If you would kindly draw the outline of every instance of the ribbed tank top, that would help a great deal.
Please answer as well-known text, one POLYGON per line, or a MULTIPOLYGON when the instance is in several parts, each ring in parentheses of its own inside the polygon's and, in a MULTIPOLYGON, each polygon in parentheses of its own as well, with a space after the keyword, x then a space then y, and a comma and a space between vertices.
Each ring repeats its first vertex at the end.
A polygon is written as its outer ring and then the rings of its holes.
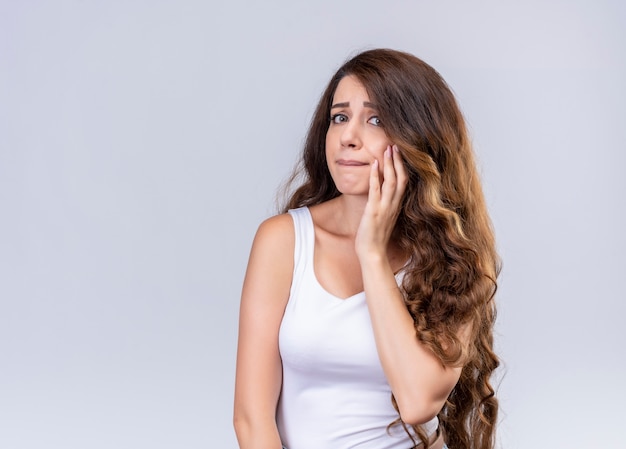
MULTIPOLYGON (((331 294, 322 287, 315 276, 313 261, 315 242, 314 224, 308 207, 288 211, 293 218, 295 231, 294 272, 289 298, 279 331, 279 346, 283 369, 283 383, 277 411, 277 422, 283 445, 288 449, 408 449, 414 445, 400 424, 387 428, 399 416, 391 403, 391 390, 383 371, 377 352, 364 291, 343 300, 331 294)), ((429 435, 436 430, 439 421, 435 418, 423 427, 429 435)), ((402 276, 396 275, 398 283, 402 276)))

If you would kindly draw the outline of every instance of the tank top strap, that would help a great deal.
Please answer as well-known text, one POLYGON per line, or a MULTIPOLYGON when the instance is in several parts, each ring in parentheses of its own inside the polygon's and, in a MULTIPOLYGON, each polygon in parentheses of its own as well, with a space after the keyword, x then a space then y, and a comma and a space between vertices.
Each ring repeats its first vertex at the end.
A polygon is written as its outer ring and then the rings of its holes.
POLYGON ((295 237, 294 256, 294 281, 301 279, 307 272, 307 270, 312 268, 313 259, 315 240, 314 226, 311 214, 307 206, 296 209, 291 209, 287 212, 291 215, 294 222, 295 237))

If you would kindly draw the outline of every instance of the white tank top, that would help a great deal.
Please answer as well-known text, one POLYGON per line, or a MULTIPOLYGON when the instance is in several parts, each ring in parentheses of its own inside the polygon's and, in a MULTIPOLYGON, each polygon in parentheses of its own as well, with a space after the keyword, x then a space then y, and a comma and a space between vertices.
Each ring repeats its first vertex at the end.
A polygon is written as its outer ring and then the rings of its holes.
MULTIPOLYGON (((414 445, 400 424, 388 427, 399 416, 391 403, 391 390, 383 371, 377 352, 364 292, 343 300, 327 292, 316 279, 313 264, 315 238, 313 222, 308 207, 288 211, 294 220, 295 234, 294 271, 290 294, 279 331, 279 346, 283 367, 283 383, 277 411, 277 422, 283 445, 288 449, 408 449, 414 445)), ((437 429, 438 421, 436 417, 423 427, 429 435, 437 429)))

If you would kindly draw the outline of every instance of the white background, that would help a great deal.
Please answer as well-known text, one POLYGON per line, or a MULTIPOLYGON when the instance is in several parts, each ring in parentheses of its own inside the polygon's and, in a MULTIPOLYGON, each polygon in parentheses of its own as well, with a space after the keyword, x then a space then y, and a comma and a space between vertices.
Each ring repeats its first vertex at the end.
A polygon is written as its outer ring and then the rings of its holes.
POLYGON ((500 448, 622 448, 626 393, 624 259, 626 139, 626 3, 619 1, 309 1, 220 2, 183 0, 75 1, 0 0, 0 445, 2 449, 236 448, 231 418, 239 293, 252 238, 259 221, 275 212, 275 194, 297 158, 312 111, 329 77, 348 56, 371 47, 390 47, 414 53, 438 69, 453 87, 470 124, 505 267, 500 278, 497 348, 504 361, 499 390, 502 408, 498 439, 500 448))

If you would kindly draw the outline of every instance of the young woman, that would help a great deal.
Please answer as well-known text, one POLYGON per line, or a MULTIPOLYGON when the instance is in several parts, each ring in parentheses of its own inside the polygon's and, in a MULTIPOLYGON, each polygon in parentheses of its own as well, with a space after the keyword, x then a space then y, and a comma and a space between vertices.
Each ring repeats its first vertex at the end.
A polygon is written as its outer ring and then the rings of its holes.
POLYGON ((444 80, 433 68, 410 54, 382 49, 363 52, 345 63, 331 79, 314 114, 303 153, 304 182, 291 196, 284 213, 262 222, 254 241, 242 292, 235 398, 235 428, 241 449, 379 449, 442 448, 445 441, 451 449, 492 449, 498 405, 488 379, 499 364, 491 346, 498 261, 493 234, 464 120, 454 97, 444 80))

